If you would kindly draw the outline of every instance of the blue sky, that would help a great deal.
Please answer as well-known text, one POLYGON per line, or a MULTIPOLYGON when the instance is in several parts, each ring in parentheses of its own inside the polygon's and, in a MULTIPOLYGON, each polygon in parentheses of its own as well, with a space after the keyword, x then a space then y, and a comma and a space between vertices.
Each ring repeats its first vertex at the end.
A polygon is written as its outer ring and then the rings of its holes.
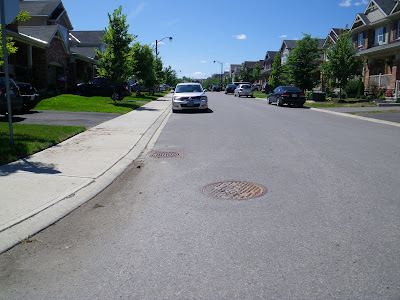
POLYGON ((205 78, 214 73, 220 73, 221 67, 220 63, 212 63, 216 60, 224 63, 224 69, 229 69, 229 64, 239 64, 245 61, 253 61, 263 59, 267 50, 278 51, 284 39, 301 39, 304 33, 310 34, 314 37, 326 38, 331 28, 343 28, 347 25, 351 26, 357 13, 364 11, 369 1, 363 0, 252 0, 246 1, 228 0, 208 0, 196 1, 176 0, 172 1, 160 0, 62 0, 70 18, 75 30, 103 30, 108 24, 108 18, 107 13, 111 13, 121 5, 127 18, 130 33, 138 36, 136 40, 144 44, 149 44, 168 36, 173 36, 173 41, 163 40, 164 44, 159 44, 158 50, 165 66, 171 65, 178 73, 178 77, 187 76, 193 78, 205 78))

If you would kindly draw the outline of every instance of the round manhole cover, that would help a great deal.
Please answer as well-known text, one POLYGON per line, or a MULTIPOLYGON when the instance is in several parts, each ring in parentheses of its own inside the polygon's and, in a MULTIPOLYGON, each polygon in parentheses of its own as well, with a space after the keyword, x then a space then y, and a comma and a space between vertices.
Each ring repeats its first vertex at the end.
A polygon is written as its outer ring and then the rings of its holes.
POLYGON ((183 157, 183 153, 178 151, 153 151, 148 155, 153 158, 179 158, 183 157))
POLYGON ((267 193, 267 189, 261 185, 256 184, 248 182, 240 181, 229 181, 225 182, 212 183, 208 185, 203 188, 203 193, 210 197, 231 200, 243 200, 255 198, 260 197, 267 193))

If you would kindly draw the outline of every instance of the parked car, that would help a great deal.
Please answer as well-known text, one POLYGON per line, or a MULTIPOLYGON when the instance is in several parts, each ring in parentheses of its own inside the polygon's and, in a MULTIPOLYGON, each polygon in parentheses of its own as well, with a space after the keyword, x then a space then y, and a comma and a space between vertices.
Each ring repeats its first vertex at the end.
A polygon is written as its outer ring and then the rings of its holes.
POLYGON ((131 85, 131 91, 134 92, 147 92, 151 95, 152 95, 159 90, 157 87, 153 87, 149 88, 139 84, 140 83, 136 83, 131 85))
POLYGON ((40 96, 35 88, 30 83, 20 82, 18 81, 14 83, 16 83, 19 89, 21 97, 22 97, 24 105, 24 111, 28 111, 34 107, 39 101, 40 96))
POLYGON ((259 84, 253 84, 252 86, 252 90, 255 91, 260 91, 261 89, 261 85, 259 84))
POLYGON ((181 83, 176 86, 174 93, 172 97, 172 110, 174 113, 178 111, 186 110, 190 110, 194 109, 199 110, 206 112, 208 111, 208 99, 200 83, 196 83, 190 82, 192 83, 181 83))
POLYGON ((253 97, 253 92, 251 84, 239 84, 234 91, 234 95, 236 98, 236 96, 240 97, 242 96, 253 97))
POLYGON ((269 104, 276 103, 277 106, 282 106, 285 104, 294 105, 298 107, 302 107, 304 104, 306 100, 305 94, 298 88, 297 87, 285 86, 278 86, 278 87, 274 89, 273 93, 269 94, 268 97, 268 102, 269 104))
MULTIPOLYGON (((12 78, 9 78, 9 87, 12 113, 23 111, 24 107, 23 99, 22 98, 20 94, 18 86, 16 84, 12 78)), ((3 75, 1 73, 0 76, 0 114, 5 115, 6 115, 8 111, 8 107, 6 91, 6 78, 1 76, 3 75)))
POLYGON ((114 100, 122 100, 124 97, 132 95, 128 88, 129 87, 127 83, 119 84, 106 82, 108 81, 104 78, 100 77, 96 77, 92 79, 87 83, 82 83, 77 85, 77 94, 85 96, 101 96, 110 97, 114 100))
POLYGON ((212 85, 210 90, 213 91, 218 91, 218 93, 221 89, 219 85, 212 85))
POLYGON ((273 91, 273 87, 269 85, 269 84, 265 82, 266 83, 263 83, 261 90, 262 93, 268 94, 272 92, 273 91))
POLYGON ((225 93, 225 94, 232 93, 234 93, 234 89, 235 90, 237 86, 233 84, 229 84, 226 86, 225 93))

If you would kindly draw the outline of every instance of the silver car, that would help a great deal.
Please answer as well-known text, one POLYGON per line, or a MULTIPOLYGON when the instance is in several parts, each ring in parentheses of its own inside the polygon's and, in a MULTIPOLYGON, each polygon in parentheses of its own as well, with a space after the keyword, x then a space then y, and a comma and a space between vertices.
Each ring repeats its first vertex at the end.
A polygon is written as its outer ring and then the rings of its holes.
POLYGON ((174 113, 178 111, 189 110, 194 110, 192 109, 200 110, 206 112, 208 111, 208 99, 201 85, 202 84, 190 82, 192 83, 181 83, 176 86, 174 93, 172 97, 172 110, 174 113))
POLYGON ((253 92, 251 84, 239 84, 236 88, 234 92, 234 96, 236 97, 236 96, 240 97, 242 96, 253 97, 253 92))

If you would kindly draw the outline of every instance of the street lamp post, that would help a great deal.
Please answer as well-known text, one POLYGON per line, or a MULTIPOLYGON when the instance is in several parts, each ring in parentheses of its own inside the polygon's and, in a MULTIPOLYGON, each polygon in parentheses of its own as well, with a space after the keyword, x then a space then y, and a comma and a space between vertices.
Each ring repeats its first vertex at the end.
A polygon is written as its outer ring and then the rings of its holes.
POLYGON ((216 63, 216 62, 221 64, 221 74, 220 85, 220 89, 222 89, 222 84, 223 78, 222 80, 223 74, 223 63, 216 60, 214 60, 214 63, 216 63))
POLYGON ((158 42, 160 42, 165 39, 168 38, 170 41, 171 43, 173 39, 172 37, 165 37, 160 40, 156 40, 156 58, 157 60, 158 52, 158 42))

